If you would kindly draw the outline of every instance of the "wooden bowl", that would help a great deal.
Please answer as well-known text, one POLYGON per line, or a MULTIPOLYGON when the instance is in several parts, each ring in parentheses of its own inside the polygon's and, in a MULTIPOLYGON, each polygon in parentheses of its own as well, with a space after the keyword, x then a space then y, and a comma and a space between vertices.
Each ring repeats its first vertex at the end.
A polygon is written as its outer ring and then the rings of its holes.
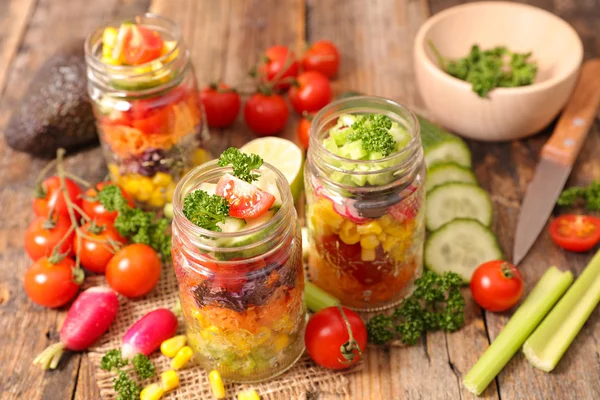
POLYGON ((414 54, 415 70, 420 93, 433 119, 442 125, 466 137, 486 141, 505 141, 529 136, 543 129, 553 120, 566 103, 576 82, 583 55, 583 46, 576 32, 568 23, 547 11, 528 5, 505 2, 476 2, 450 8, 432 17, 420 28, 415 39, 414 54), (538 63, 538 71, 533 85, 514 88, 497 88, 490 92, 487 98, 482 98, 472 91, 470 84, 449 75, 438 66, 436 58, 428 43, 433 42, 442 55, 449 58, 465 57, 475 43, 484 50, 501 44, 516 52, 532 52, 532 59, 538 63))

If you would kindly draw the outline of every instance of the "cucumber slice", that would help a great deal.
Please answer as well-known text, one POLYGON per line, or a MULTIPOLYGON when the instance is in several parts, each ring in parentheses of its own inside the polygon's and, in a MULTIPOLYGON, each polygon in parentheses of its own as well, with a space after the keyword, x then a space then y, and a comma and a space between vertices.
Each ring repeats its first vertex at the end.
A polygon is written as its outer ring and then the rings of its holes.
POLYGON ((425 243, 424 256, 425 267, 439 274, 447 272, 454 272, 460 275, 466 283, 470 282, 471 277, 475 269, 484 262, 503 258, 503 256, 496 238, 490 230, 478 221, 473 219, 456 219, 444 225, 429 235, 425 243))
POLYGON ((238 232, 245 228, 246 224, 246 221, 242 219, 231 217, 227 217, 223 223, 217 223, 217 225, 221 228, 222 232, 238 232))
POLYGON ((443 225, 457 218, 472 218, 477 220, 486 226, 490 226, 492 218, 492 206, 491 201, 487 193, 477 185, 467 183, 455 182, 450 182, 436 187, 429 192, 426 197, 426 226, 428 230, 434 231, 443 225))
MULTIPOLYGON (((239 234, 239 235, 233 238, 224 238, 219 240, 218 245, 221 247, 240 247, 257 242, 264 238, 269 233, 269 229, 264 229, 252 234, 244 234, 244 231, 264 224, 274 216, 278 209, 276 208, 268 211, 259 217, 245 220, 245 224, 239 234)), ((216 259, 225 261, 237 258, 249 258, 257 255, 266 252, 270 246, 270 244, 266 244, 249 250, 245 250, 230 252, 218 252, 214 254, 216 259)))
POLYGON ((466 183, 477 184, 477 180, 475 175, 471 169, 464 167, 452 162, 436 164, 429 169, 428 168, 425 186, 426 192, 428 192, 435 187, 450 182, 462 182, 466 183))
POLYGON ((429 168, 437 163, 448 162, 454 162, 465 167, 471 167, 471 154, 469 149, 465 142, 457 136, 435 125, 421 117, 418 117, 420 124, 420 132, 426 166, 429 168))

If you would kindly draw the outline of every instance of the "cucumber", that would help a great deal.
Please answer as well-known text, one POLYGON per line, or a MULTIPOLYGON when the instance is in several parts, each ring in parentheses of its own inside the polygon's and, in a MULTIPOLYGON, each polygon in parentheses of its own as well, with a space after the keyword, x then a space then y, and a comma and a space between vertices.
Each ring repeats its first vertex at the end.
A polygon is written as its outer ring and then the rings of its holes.
POLYGON ((457 218, 471 218, 477 220, 486 226, 490 226, 492 218, 492 204, 487 192, 476 185, 468 183, 456 182, 450 182, 438 186, 427 193, 426 200, 426 226, 428 230, 435 231, 443 225, 457 218))
POLYGON ((206 182, 202 182, 198 187, 198 190, 202 190, 206 192, 211 195, 212 195, 216 194, 216 190, 217 184, 210 183, 206 182))
POLYGON ((460 182, 477 184, 477 180, 475 175, 471 169, 461 166, 453 162, 436 164, 428 169, 425 184, 426 193, 435 187, 448 182, 460 182))
POLYGON ((454 272, 460 275, 466 283, 470 282, 471 277, 475 269, 484 262, 498 259, 502 259, 503 255, 496 238, 489 229, 478 221, 473 219, 455 219, 430 234, 425 243, 424 256, 424 262, 426 267, 436 273, 454 272))
MULTIPOLYGON (((275 208, 268 211, 259 217, 245 220, 242 228, 239 232, 239 235, 233 238, 220 238, 218 243, 219 247, 240 247, 260 241, 269 233, 269 229, 264 229, 251 234, 244 234, 244 230, 248 230, 264 224, 274 216, 278 209, 275 208)), ((266 252, 272 244, 268 243, 249 250, 245 250, 229 252, 219 252, 215 253, 215 259, 224 261, 239 258, 249 258, 266 252)))
POLYGON ((471 154, 469 149, 465 142, 457 136, 446 131, 421 117, 418 117, 420 124, 420 132, 426 166, 429 168, 437 163, 448 162, 454 162, 462 166, 469 168, 471 167, 471 154))
POLYGON ((222 232, 236 232, 240 231, 245 228, 246 224, 246 221, 242 219, 231 217, 226 217, 225 222, 221 223, 217 223, 217 225, 221 228, 222 232))

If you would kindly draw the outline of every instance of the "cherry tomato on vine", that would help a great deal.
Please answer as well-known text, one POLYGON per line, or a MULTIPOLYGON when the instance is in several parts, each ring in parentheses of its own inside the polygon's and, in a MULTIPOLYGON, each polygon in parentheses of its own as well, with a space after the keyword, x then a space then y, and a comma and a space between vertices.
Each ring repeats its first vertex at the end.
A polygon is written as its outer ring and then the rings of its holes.
POLYGON ((106 270, 106 278, 109 284, 114 290, 123 295, 130 298, 140 297, 148 293, 154 288, 160 277, 161 269, 161 261, 156 251, 147 245, 138 243, 129 245, 124 247, 113 256, 108 263, 106 270))
POLYGON ((244 108, 244 116, 246 123, 251 130, 255 133, 262 136, 272 135, 281 132, 284 128, 289 116, 289 112, 287 104, 282 96, 275 94, 268 95, 260 93, 254 93, 247 101, 244 108))
POLYGON ((309 145, 310 129, 311 121, 308 117, 304 117, 299 121, 296 132, 297 134, 297 139, 304 149, 308 149, 309 145))
POLYGON ((314 314, 310 319, 306 327, 305 340, 306 349, 311 358, 319 365, 326 368, 338 370, 348 368, 360 360, 367 344, 367 331, 364 323, 358 314, 344 307, 327 307, 314 314), (346 319, 350 326, 350 331, 347 326, 346 319), (345 350, 341 351, 343 345, 345 350))
MULTIPOLYGON (((83 211, 93 220, 100 223, 113 222, 119 213, 116 211, 110 211, 106 210, 97 197, 99 191, 105 187, 111 185, 116 185, 115 183, 108 181, 96 183, 95 187, 87 189, 84 195, 83 194, 82 207, 83 211)), ((127 201, 129 206, 133 207, 134 203, 131 196, 121 188, 121 192, 127 201)))
POLYGON ((307 71, 299 75, 297 79, 297 85, 291 86, 288 92, 291 105, 298 113, 309 112, 314 112, 318 111, 330 102, 332 98, 332 91, 331 86, 327 77, 319 72, 313 71, 307 71))
POLYGON ((75 233, 71 228, 72 224, 69 218, 61 215, 58 215, 51 218, 43 217, 37 217, 29 226, 25 234, 24 246, 27 253, 33 261, 35 261, 45 256, 50 256, 54 253, 69 256, 73 254, 72 244, 75 233), (56 246, 60 243, 60 246, 56 246))
MULTIPOLYGON (((44 180, 33 203, 33 209, 36 216, 43 216, 47 217, 51 211, 57 214, 63 215, 68 217, 69 215, 66 201, 61 189, 61 184, 58 176, 52 176, 44 180)), ((82 191, 80 187, 72 180, 65 177, 65 181, 68 197, 75 205, 80 206, 82 201, 81 197, 82 191)))
POLYGON ((549 227, 550 236, 557 245, 566 250, 576 252, 584 252, 593 248, 600 240, 600 218, 590 216, 569 214, 559 216, 553 220, 549 227))
POLYGON ((288 47, 280 45, 270 47, 270 48, 265 51, 264 56, 265 60, 259 65, 258 70, 259 76, 266 79, 269 82, 277 81, 275 88, 284 90, 288 88, 292 82, 286 82, 297 75, 298 75, 299 65, 293 52, 288 47), (287 80, 284 82, 279 82, 283 80, 287 80))
POLYGON ((207 119, 207 123, 209 127, 222 128, 229 126, 236 120, 241 106, 241 99, 239 94, 224 83, 220 83, 217 85, 211 85, 201 90, 200 95, 200 99, 204 107, 207 119))
POLYGON ((317 71, 329 78, 333 78, 338 72, 340 61, 340 55, 336 46, 328 40, 320 40, 311 44, 307 51, 304 54, 302 58, 302 67, 304 71, 317 71))
POLYGON ((69 258, 55 258, 42 257, 29 267, 25 274, 24 281, 25 290, 29 298, 36 303, 42 306, 52 308, 59 307, 67 303, 77 294, 80 284, 83 279, 79 280, 75 271, 75 262, 69 258))
POLYGON ((139 25, 133 25, 128 31, 125 37, 123 47, 123 54, 125 63, 129 65, 140 65, 152 61, 161 56, 163 45, 163 41, 159 33, 139 25))
POLYGON ((121 245, 126 243, 126 239, 122 237, 112 225, 113 224, 107 222, 101 225, 88 222, 81 227, 81 230, 85 236, 81 238, 81 246, 79 248, 77 236, 73 240, 73 245, 75 252, 79 254, 81 265, 90 271, 101 274, 105 273, 106 268, 108 263, 121 245))
POLYGON ((519 270, 513 265, 508 262, 499 260, 484 263, 475 270, 471 278, 470 287, 473 298, 477 304, 486 310, 494 312, 499 312, 507 310, 517 304, 523 292, 524 284, 522 276, 519 270))

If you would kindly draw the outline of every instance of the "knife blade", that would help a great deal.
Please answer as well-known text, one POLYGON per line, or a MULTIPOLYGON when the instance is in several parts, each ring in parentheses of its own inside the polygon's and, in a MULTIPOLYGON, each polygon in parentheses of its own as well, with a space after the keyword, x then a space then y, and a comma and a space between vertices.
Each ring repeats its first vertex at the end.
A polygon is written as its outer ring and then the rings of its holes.
POLYGON ((596 115, 600 102, 600 59, 594 59, 583 63, 577 84, 548 142, 542 148, 539 162, 533 177, 526 191, 519 213, 513 249, 513 263, 518 266, 533 245, 545 225, 564 186, 596 115))

